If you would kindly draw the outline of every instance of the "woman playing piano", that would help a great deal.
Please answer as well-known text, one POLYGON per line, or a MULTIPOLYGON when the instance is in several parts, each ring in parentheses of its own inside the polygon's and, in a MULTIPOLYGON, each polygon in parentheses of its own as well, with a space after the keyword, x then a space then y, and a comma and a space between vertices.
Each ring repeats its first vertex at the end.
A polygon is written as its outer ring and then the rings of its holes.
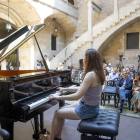
POLYGON ((60 92, 65 91, 70 91, 74 92, 75 91, 77 93, 73 94, 64 96, 60 96, 53 94, 49 96, 50 99, 65 100, 78 100, 80 99, 79 103, 74 104, 63 107, 55 111, 51 127, 51 131, 50 135, 48 139, 51 140, 61 140, 61 134, 65 120, 66 119, 76 120, 92 118, 96 116, 98 113, 99 109, 99 105, 100 95, 102 91, 102 85, 104 84, 104 80, 105 80, 104 74, 101 61, 101 58, 98 52, 99 51, 97 51, 93 49, 88 49, 85 54, 84 59, 84 64, 85 68, 84 79, 82 85, 78 88, 62 88, 58 91, 60 92))

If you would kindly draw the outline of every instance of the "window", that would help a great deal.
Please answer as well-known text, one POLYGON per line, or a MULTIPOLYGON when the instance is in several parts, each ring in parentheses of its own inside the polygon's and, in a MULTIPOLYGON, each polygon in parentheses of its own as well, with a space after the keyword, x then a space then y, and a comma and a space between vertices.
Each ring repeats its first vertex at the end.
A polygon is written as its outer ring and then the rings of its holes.
POLYGON ((72 4, 73 6, 74 4, 74 0, 68 0, 68 2, 72 4))
POLYGON ((56 50, 56 36, 51 36, 51 50, 56 50))
POLYGON ((127 33, 127 44, 126 49, 139 49, 139 32, 135 32, 137 33, 127 33))

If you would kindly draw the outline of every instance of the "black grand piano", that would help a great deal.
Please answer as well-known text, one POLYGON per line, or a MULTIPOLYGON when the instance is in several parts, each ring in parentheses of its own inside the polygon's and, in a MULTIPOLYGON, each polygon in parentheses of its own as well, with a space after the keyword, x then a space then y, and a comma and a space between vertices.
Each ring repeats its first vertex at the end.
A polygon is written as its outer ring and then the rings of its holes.
POLYGON ((41 25, 37 25, 33 27, 29 30, 28 26, 24 26, 24 27, 18 30, 9 36, 4 40, 0 43, 0 51, 1 49, 3 54, 0 58, 0 62, 1 62, 31 38, 34 37, 41 55, 44 65, 45 69, 37 70, 0 70, 0 123, 2 128, 7 130, 10 134, 10 136, 8 140, 14 140, 14 123, 18 121, 25 123, 30 120, 34 118, 34 125, 35 131, 32 138, 38 140, 39 138, 39 134, 44 133, 47 131, 44 127, 43 112, 51 107, 56 104, 59 103, 60 107, 64 105, 64 102, 61 101, 51 100, 47 97, 51 94, 57 94, 61 95, 65 94, 69 94, 68 92, 58 93, 56 93, 58 87, 66 87, 77 86, 77 83, 73 83, 71 80, 71 72, 67 70, 62 71, 56 70, 49 70, 41 51, 35 35, 46 26, 43 24, 41 25), (26 37, 19 42, 21 43, 19 43, 6 53, 6 49, 8 45, 21 36, 26 33, 27 33, 26 37))

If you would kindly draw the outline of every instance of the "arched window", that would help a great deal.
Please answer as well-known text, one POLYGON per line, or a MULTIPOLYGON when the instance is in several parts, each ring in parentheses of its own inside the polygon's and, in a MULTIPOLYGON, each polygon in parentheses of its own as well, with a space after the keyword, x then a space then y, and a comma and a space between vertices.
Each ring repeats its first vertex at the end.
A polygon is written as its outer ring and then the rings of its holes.
POLYGON ((72 4, 73 6, 74 4, 74 0, 68 0, 68 2, 72 4))

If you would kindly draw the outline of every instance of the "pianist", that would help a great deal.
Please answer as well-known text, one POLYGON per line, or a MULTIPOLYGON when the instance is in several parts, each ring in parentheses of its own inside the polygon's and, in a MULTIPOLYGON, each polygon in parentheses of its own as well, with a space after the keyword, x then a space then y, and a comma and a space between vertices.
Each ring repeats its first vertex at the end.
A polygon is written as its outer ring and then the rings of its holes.
POLYGON ((58 96, 57 94, 52 94, 48 97, 51 99, 64 100, 78 100, 80 99, 79 103, 78 103, 63 107, 55 111, 54 116, 52 122, 50 136, 48 136, 48 140, 61 140, 61 134, 65 119, 78 120, 82 119, 86 119, 95 117, 98 113, 99 109, 99 105, 100 95, 102 90, 102 86, 104 83, 105 78, 104 75, 101 60, 101 58, 98 52, 99 51, 97 51, 93 49, 88 49, 85 54, 84 61, 85 70, 83 83, 82 84, 79 88, 62 88, 58 91, 60 92, 65 91, 70 91, 75 92, 73 91, 77 92, 74 94, 62 96, 58 96))

